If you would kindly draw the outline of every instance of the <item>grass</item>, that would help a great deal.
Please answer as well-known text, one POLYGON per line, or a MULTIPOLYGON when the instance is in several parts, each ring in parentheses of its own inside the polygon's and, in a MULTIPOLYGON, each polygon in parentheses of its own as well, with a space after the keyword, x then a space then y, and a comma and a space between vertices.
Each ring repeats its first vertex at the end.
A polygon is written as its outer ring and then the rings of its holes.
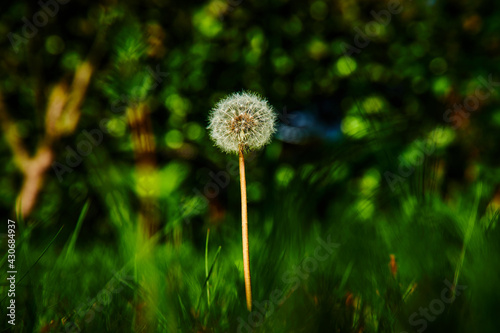
MULTIPOLYGON (((329 205, 322 206, 320 198, 337 189, 321 181, 313 183, 304 167, 287 186, 277 186, 268 204, 274 209, 265 209, 265 204, 250 208, 250 240, 252 255, 251 267, 259 284, 254 291, 255 308, 250 318, 245 303, 238 210, 230 211, 224 224, 211 228, 210 240, 206 229, 180 223, 143 244, 133 233, 132 220, 115 229, 119 236, 111 243, 96 239, 80 245, 79 232, 87 224, 86 215, 94 208, 87 201, 70 234, 59 233, 46 243, 38 239, 32 226, 19 229, 17 248, 19 271, 29 270, 24 280, 18 282, 16 332, 62 332, 64 327, 93 332, 109 331, 208 332, 236 332, 239 326, 253 328, 259 332, 312 332, 316 331, 365 332, 385 332, 416 331, 407 321, 410 315, 439 296, 444 278, 468 287, 429 327, 429 332, 452 327, 458 331, 472 329, 472 320, 482 320, 485 328, 493 324, 487 320, 494 295, 498 296, 497 279, 491 268, 498 252, 498 231, 490 226, 495 223, 484 214, 488 186, 472 186, 457 199, 455 207, 451 207, 434 193, 422 198, 405 195, 378 201, 367 199, 360 205, 347 203, 358 196, 347 192, 329 205), (306 258, 313 257, 320 236, 325 240, 328 236, 341 245, 309 273, 304 270, 306 258), (196 233, 206 233, 205 247, 193 242, 196 233), (397 275, 393 277, 389 265, 391 253, 396 257, 397 275), (281 304, 264 302, 273 298, 274 293, 283 295, 281 304), (181 242, 172 240, 179 229, 183 230, 181 242), (306 197, 297 194, 302 187, 313 195, 306 197), (267 310, 266 318, 256 312, 263 307, 267 310), (287 198, 285 192, 295 194, 287 198)), ((122 204, 120 216, 134 216, 122 204)), ((69 220, 63 228, 72 228, 69 220)))

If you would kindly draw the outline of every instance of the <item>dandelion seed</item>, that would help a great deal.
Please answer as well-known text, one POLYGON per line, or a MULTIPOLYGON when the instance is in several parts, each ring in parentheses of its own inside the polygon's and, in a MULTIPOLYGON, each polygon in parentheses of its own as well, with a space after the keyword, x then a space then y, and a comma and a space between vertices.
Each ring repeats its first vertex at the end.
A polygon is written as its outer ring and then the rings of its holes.
POLYGON ((238 153, 241 147, 245 151, 251 149, 258 149, 270 142, 272 135, 275 131, 275 125, 277 116, 270 105, 263 99, 254 93, 246 92, 235 93, 220 101, 211 112, 209 129, 211 137, 217 146, 227 153, 238 153))

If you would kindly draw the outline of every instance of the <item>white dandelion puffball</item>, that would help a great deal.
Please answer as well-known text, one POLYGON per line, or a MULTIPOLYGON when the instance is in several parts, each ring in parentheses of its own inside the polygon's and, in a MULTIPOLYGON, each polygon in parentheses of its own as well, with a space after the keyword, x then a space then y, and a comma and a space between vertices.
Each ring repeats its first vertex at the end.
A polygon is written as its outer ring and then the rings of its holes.
POLYGON ((272 134, 275 132, 276 114, 273 109, 265 99, 254 93, 248 92, 243 92, 239 93, 234 93, 223 99, 214 107, 210 114, 209 123, 210 137, 214 140, 216 145, 226 152, 231 153, 238 153, 240 148, 244 150, 251 149, 258 149, 270 142, 272 134))

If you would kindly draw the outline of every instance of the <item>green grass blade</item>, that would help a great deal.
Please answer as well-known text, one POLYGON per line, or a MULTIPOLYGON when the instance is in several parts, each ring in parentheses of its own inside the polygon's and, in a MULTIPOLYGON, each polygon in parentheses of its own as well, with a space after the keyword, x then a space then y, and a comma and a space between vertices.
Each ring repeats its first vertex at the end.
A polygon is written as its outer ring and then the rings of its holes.
MULTIPOLYGON (((205 269, 206 279, 208 279, 209 274, 208 265, 208 245, 209 241, 210 229, 208 229, 207 232, 206 242, 205 253, 205 269)), ((208 306, 210 309, 210 297, 209 286, 208 282, 206 286, 207 292, 207 298, 208 306)))
POLYGON ((91 201, 89 198, 84 205, 78 219, 77 224, 73 233, 71 237, 71 239, 68 246, 66 250, 65 261, 69 260, 68 259, 73 253, 77 238, 83 224, 83 222, 88 212, 89 206, 90 208, 91 201))
MULTIPOLYGON (((208 276, 206 278, 202 287, 202 290, 206 286, 212 273, 214 267, 217 261, 219 255, 221 251, 221 247, 220 245, 217 251, 213 262, 210 268, 208 276)), ((197 311, 198 311, 200 303, 202 296, 202 294, 200 294, 200 295, 197 306, 196 307, 197 311)))

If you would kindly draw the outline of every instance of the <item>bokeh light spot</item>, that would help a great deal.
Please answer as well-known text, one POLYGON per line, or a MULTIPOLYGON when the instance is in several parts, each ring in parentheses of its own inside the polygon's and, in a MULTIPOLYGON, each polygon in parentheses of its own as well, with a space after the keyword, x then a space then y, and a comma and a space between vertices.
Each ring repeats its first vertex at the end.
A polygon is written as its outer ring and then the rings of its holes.
POLYGON ((110 120, 106 123, 107 132, 108 131, 111 135, 118 137, 120 137, 124 135, 126 130, 126 126, 127 126, 125 122, 122 118, 114 118, 110 120))
POLYGON ((311 4, 310 9, 310 13, 312 18, 319 21, 323 20, 327 17, 328 13, 328 7, 325 2, 321 1, 316 1, 311 4))
POLYGON ((204 130, 198 123, 192 122, 190 123, 188 123, 186 127, 186 135, 189 140, 195 141, 199 139, 203 136, 204 130))
POLYGON ((351 137, 356 138, 361 138, 367 135, 369 126, 364 120, 357 116, 346 116, 341 123, 341 129, 344 134, 351 137))
POLYGON ((436 96, 446 96, 451 90, 451 84, 450 80, 446 77, 441 77, 437 79, 436 79, 433 84, 433 90, 436 96))
POLYGON ((63 52, 65 47, 65 44, 61 37, 60 37, 56 35, 53 35, 48 37, 45 43, 45 47, 48 53, 55 55, 59 54, 63 52))
POLYGON ((431 72, 437 75, 443 74, 447 69, 447 63, 445 60, 445 59, 438 57, 439 58, 435 58, 430 62, 429 66, 429 70, 430 68, 431 72))
POLYGON ((337 61, 336 66, 338 73, 342 76, 348 76, 356 70, 357 65, 356 61, 353 58, 345 56, 343 57, 342 57, 337 61))
POLYGON ((280 166, 275 175, 278 186, 286 187, 294 177, 295 173, 293 168, 287 165, 283 165, 281 166, 280 166))
POLYGON ((177 130, 169 130, 165 136, 165 142, 167 146, 173 149, 177 149, 181 147, 183 143, 183 136, 181 132, 177 130))

